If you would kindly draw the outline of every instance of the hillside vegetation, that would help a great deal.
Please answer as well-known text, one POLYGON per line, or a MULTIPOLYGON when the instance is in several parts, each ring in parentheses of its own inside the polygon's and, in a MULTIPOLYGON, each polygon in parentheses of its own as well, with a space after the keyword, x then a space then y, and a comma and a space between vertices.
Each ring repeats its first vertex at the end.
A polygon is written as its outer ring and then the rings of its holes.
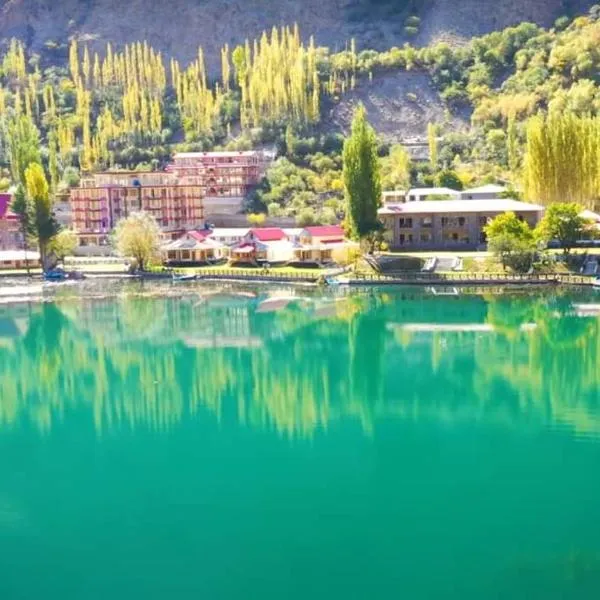
MULTIPOLYGON (((381 138, 380 152, 384 166, 384 187, 455 182, 458 186, 498 179, 519 185, 527 120, 538 112, 595 116, 600 106, 597 76, 600 65, 600 8, 592 7, 586 16, 562 17, 549 29, 527 22, 475 38, 460 46, 440 41, 421 48, 408 44, 381 51, 361 49, 356 39, 349 40, 341 51, 321 45, 298 26, 275 28, 236 46, 225 44, 218 51, 218 75, 210 72, 204 47, 196 48, 192 62, 181 62, 142 40, 123 47, 98 45, 78 38, 46 44, 39 55, 14 39, 4 54, 0 70, 1 157, 6 173, 6 185, 19 179, 18 141, 40 142, 53 189, 76 182, 79 171, 110 167, 159 168, 174 149, 248 148, 267 145, 276 146, 282 158, 274 164, 261 188, 249 200, 249 209, 297 216, 301 222, 337 220, 342 214, 340 158, 342 133, 346 133, 352 106, 362 100, 381 138), (433 160, 426 164, 413 165, 395 143, 414 136, 428 139, 433 160)), ((410 1, 397 8, 405 28, 414 28, 413 36, 422 35, 425 24, 410 1)), ((5 26, 17 1, 3 6, 2 19, 5 26)), ((337 10, 362 9, 363 3, 337 3, 337 10)), ((374 9, 375 16, 390 9, 383 0, 374 9)), ((420 10, 434 15, 435 1, 420 10)))

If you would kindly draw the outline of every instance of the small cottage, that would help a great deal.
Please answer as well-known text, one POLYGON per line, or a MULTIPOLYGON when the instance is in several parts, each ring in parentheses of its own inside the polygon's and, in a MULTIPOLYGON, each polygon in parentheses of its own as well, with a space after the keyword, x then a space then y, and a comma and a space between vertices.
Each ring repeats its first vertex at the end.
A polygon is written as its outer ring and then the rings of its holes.
POLYGON ((298 241, 295 245, 294 250, 294 261, 301 263, 324 264, 338 261, 337 255, 348 251, 359 245, 350 241, 345 238, 343 228, 339 225, 328 225, 326 226, 311 226, 304 228, 298 237, 298 241))
POLYGON ((201 230, 197 231, 188 231, 182 236, 175 240, 163 246, 161 250, 164 264, 172 266, 213 263, 226 257, 226 248, 224 245, 210 237, 210 231, 201 230))

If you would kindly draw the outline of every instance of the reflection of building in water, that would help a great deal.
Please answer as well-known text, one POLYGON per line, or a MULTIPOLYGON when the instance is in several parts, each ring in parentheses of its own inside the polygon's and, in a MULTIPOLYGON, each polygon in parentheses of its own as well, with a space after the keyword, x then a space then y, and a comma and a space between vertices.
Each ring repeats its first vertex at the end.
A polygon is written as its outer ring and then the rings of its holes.
POLYGON ((254 295, 215 294, 206 296, 194 307, 194 324, 192 328, 187 329, 182 337, 186 345, 200 348, 207 347, 241 347, 255 348, 261 346, 261 338, 253 335, 251 330, 250 321, 251 308, 254 304, 254 295))
MULTIPOLYGON (((98 431, 118 427, 166 429, 186 418, 219 418, 226 412, 249 426, 273 429, 287 436, 309 436, 336 421, 354 419, 368 432, 379 418, 437 419, 450 423, 471 420, 512 426, 563 427, 578 434, 600 435, 600 318, 575 316, 592 311, 592 305, 572 305, 550 296, 439 298, 402 290, 349 294, 342 299, 308 296, 301 302, 290 302, 278 310, 256 312, 260 297, 231 293, 161 299, 131 298, 108 302, 75 302, 42 305, 30 316, 25 336, 11 338, 10 350, 0 344, 0 425, 30 420, 43 429, 82 407, 90 411, 98 431)), ((22 315, 12 307, 0 315, 13 323, 22 315)))

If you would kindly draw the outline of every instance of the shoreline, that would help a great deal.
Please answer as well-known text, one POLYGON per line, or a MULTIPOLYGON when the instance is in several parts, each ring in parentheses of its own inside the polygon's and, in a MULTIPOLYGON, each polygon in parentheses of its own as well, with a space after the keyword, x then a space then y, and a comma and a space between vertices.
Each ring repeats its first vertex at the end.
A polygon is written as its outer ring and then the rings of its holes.
MULTIPOLYGON (((344 274, 332 275, 321 273, 310 276, 303 273, 293 274, 247 274, 222 272, 193 274, 193 278, 182 281, 174 280, 172 274, 152 272, 137 274, 108 271, 82 271, 86 280, 145 281, 172 281, 175 286, 193 282, 232 282, 301 284, 328 287, 349 286, 353 287, 394 286, 435 286, 452 287, 502 285, 512 286, 517 285, 584 287, 594 287, 595 278, 591 276, 564 274, 547 274, 529 275, 507 274, 464 273, 442 273, 438 274, 408 273, 401 277, 372 274, 348 277, 344 274)), ((3 280, 17 279, 21 282, 27 279, 33 283, 45 283, 51 285, 55 282, 45 282, 40 273, 28 275, 22 272, 12 273, 0 273, 0 285, 3 280)))

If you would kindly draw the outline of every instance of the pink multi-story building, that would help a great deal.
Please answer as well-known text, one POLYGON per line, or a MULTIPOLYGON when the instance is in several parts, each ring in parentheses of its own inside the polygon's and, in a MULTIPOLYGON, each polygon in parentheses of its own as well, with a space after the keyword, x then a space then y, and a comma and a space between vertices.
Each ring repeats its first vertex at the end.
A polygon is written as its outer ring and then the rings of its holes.
POLYGON ((73 225, 80 236, 80 246, 107 246, 109 234, 119 220, 134 211, 144 210, 154 215, 162 230, 171 237, 180 235, 184 231, 203 227, 205 215, 234 214, 240 211, 244 197, 251 187, 258 183, 264 172, 265 164, 265 154, 261 152, 200 152, 175 154, 173 161, 163 172, 112 171, 97 173, 82 180, 80 187, 71 189, 70 198, 73 225))
POLYGON ((244 198, 251 189, 258 184, 263 176, 270 157, 266 153, 259 151, 227 151, 223 152, 201 152, 179 153, 175 154, 172 162, 167 167, 167 171, 174 174, 180 182, 191 183, 199 185, 204 189, 204 208, 206 216, 217 215, 230 215, 240 212, 244 198))

